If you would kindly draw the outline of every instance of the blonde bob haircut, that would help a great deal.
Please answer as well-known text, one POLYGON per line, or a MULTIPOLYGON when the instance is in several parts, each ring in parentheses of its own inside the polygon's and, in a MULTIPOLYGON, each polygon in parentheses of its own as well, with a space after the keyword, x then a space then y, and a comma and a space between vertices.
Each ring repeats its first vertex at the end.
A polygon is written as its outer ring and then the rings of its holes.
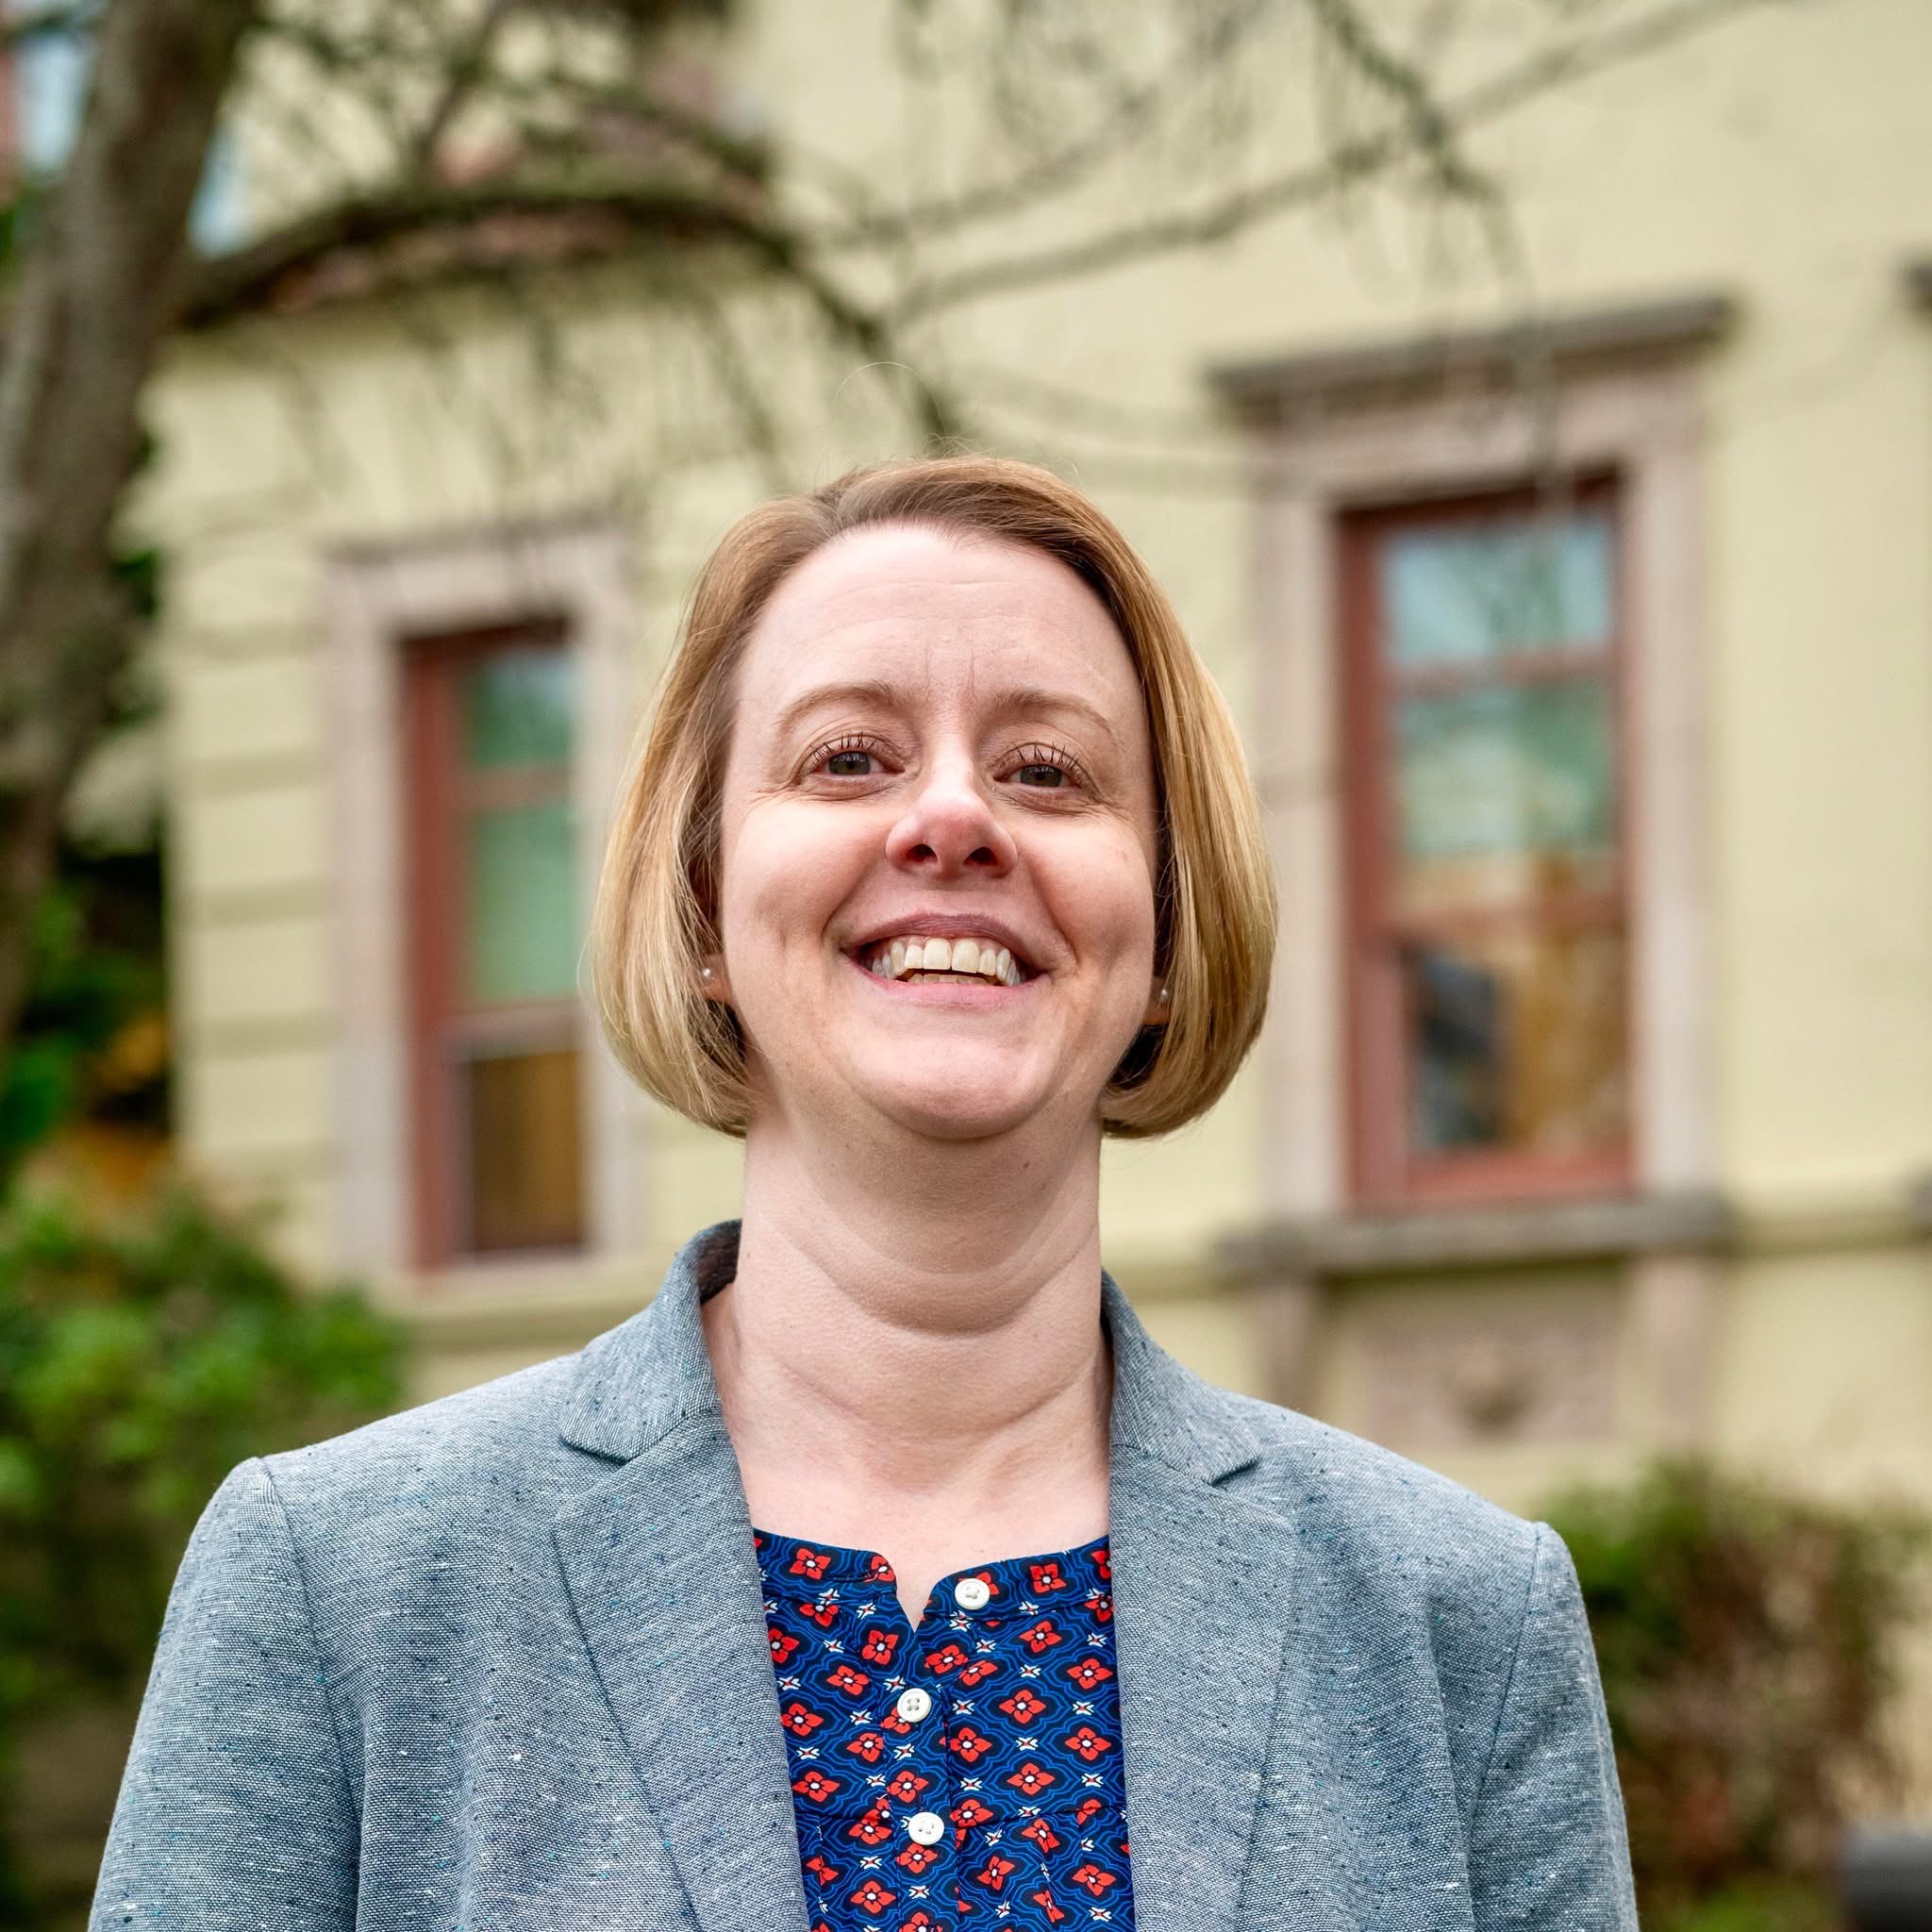
POLYGON ((1275 930, 1276 892, 1241 741, 1221 693, 1183 632, 1170 602, 1115 525, 1081 493, 1041 467, 982 456, 953 456, 889 462, 854 471, 813 492, 769 501, 734 523, 703 567, 679 638, 629 759, 600 874, 591 937, 591 974, 601 1022, 619 1062, 644 1090, 691 1120, 735 1136, 745 1133, 751 1098, 739 1016, 702 991, 701 958, 715 950, 721 798, 741 659, 760 615, 786 576, 824 544, 858 528, 908 524, 1033 547, 1064 563, 1087 584, 1108 612, 1134 662, 1151 728, 1157 800, 1156 964, 1170 991, 1169 1022, 1141 1029, 1100 1097, 1104 1130, 1123 1138, 1161 1135, 1199 1116, 1224 1092, 1263 1021, 1275 930))

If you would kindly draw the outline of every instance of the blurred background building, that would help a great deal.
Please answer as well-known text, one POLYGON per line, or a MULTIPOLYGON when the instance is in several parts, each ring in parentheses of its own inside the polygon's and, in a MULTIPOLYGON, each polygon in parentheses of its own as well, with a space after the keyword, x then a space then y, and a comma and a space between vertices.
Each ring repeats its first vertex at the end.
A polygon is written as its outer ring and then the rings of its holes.
MULTIPOLYGON (((1617 1475, 1661 1447, 1707 1451, 1831 1497, 1932 1499, 1932 9, 1914 0, 1749 8, 1538 77, 1476 7, 1441 46, 1442 88, 1466 104, 1487 175, 1463 186, 1270 108, 1307 65, 1297 9, 1258 9, 1237 61, 1099 166, 1050 126, 1009 152, 968 42, 914 47, 883 0, 739 7, 675 32, 650 74, 722 141, 797 154, 871 256, 853 283, 920 356, 865 355, 808 288, 770 285, 705 231, 640 258, 618 230, 530 212, 408 258, 357 253, 272 275, 169 354, 140 518, 168 560, 153 777, 165 803, 175 1154, 231 1196, 284 1203, 276 1242, 302 1268, 358 1274, 412 1329, 420 1399, 568 1350, 638 1307, 692 1230, 737 1208, 738 1148, 647 1104, 610 1064, 584 999, 583 926, 628 747, 695 567, 732 515, 765 494, 922 441, 930 384, 966 441, 1050 464, 1094 493, 1166 584, 1242 722, 1284 890, 1278 971, 1261 1045, 1213 1116, 1165 1143, 1108 1149, 1105 1252, 1158 1335, 1201 1373, 1374 1438, 1524 1510, 1572 1477, 1617 1475)), ((219 196, 255 212, 297 198, 301 158, 265 99, 231 127, 219 196)), ((1902 1729, 1932 1808, 1932 1628, 1902 1729)), ((139 752, 88 792, 141 786, 139 752)))
MULTIPOLYGON (((1284 885, 1279 972, 1267 1032, 1238 1089, 1209 1121, 1164 1144, 1108 1150, 1106 1252, 1162 1339, 1210 1378, 1300 1405, 1515 1504, 1661 1442, 1711 1445, 1827 1485, 1932 1492, 1932 327, 1928 9, 1879 1, 1753 14, 1528 104, 1494 142, 1521 259, 1431 262, 1430 242, 1469 249, 1445 214, 1393 198, 981 296, 947 314, 944 361, 983 396, 984 443, 1058 466, 1095 493, 1149 558, 1241 716, 1284 885)), ((737 1147, 653 1108, 605 1058, 580 992, 583 923, 630 736, 696 564, 727 520, 780 478, 704 434, 728 386, 624 264, 576 266, 567 316, 513 291, 318 287, 181 349, 168 376, 151 518, 174 560, 163 655, 179 1141, 201 1172, 286 1201, 289 1252, 375 1282, 418 1326, 425 1398, 574 1346, 641 1305, 679 1241, 736 1207, 737 1147), (569 330, 549 369, 524 345, 529 327, 569 330)), ((818 9, 760 8, 695 43, 735 112, 863 175, 961 178, 944 125, 874 110, 906 89, 877 10, 855 6, 841 31, 818 9)), ((774 471, 805 483, 910 442, 853 368, 829 385, 781 304, 744 292, 739 353, 773 392, 774 471)), ((1020 195, 996 258, 1024 261, 1136 221, 1147 186, 1132 166, 1058 197, 1020 195)))

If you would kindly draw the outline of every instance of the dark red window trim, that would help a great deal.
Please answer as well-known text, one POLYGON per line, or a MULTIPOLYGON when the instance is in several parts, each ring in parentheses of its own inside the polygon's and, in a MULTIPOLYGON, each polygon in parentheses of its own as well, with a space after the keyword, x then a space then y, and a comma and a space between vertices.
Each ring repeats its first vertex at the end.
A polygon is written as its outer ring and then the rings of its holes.
MULTIPOLYGON (((1482 491, 1346 511, 1338 519, 1344 898, 1343 963, 1348 1174, 1352 1196, 1364 1207, 1416 1206, 1625 1192, 1635 1174, 1634 957, 1631 891, 1634 759, 1630 740, 1628 538, 1616 477, 1592 474, 1553 496, 1532 491, 1482 491), (1520 908, 1457 908, 1398 921, 1388 905, 1392 809, 1387 741, 1392 710, 1383 652, 1377 557, 1382 541, 1397 529, 1466 522, 1474 513, 1534 512, 1539 507, 1607 508, 1614 532, 1616 630, 1607 645, 1616 742, 1616 862, 1608 887, 1520 908), (1408 1151, 1402 945, 1407 940, 1527 923, 1541 927, 1615 924, 1624 935, 1625 1134, 1620 1142, 1565 1158, 1505 1151, 1460 1152, 1419 1162, 1408 1151)), ((1574 674, 1574 655, 1555 650, 1513 661, 1512 677, 1525 683, 1574 674)), ((1456 689, 1465 675, 1449 670, 1425 681, 1410 676, 1404 689, 1456 689)))
POLYGON ((455 1038, 505 1038, 556 1043, 580 1036, 576 1002, 544 1000, 468 1011, 461 998, 464 914, 458 838, 466 803, 513 803, 556 794, 557 768, 476 774, 462 768, 461 672, 475 660, 510 648, 568 648, 567 625, 558 618, 543 617, 490 629, 404 641, 403 651, 403 794, 405 801, 404 931, 408 997, 408 1070, 412 1259, 418 1268, 432 1269, 460 1260, 496 1258, 476 1254, 465 1238, 467 1194, 458 1083, 448 1046, 455 1038))

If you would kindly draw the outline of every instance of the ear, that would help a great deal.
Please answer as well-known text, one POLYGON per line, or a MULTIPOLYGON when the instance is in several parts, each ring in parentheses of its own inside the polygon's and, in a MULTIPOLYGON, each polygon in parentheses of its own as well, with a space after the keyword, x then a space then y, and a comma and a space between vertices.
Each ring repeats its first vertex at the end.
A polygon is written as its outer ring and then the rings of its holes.
POLYGON ((699 985, 702 995, 707 999, 729 1006, 731 1002, 729 983, 722 951, 706 953, 701 956, 700 964, 699 985))
POLYGON ((1150 977, 1149 997, 1142 1023, 1146 1026, 1166 1025, 1172 1019, 1171 984, 1159 974, 1150 977))

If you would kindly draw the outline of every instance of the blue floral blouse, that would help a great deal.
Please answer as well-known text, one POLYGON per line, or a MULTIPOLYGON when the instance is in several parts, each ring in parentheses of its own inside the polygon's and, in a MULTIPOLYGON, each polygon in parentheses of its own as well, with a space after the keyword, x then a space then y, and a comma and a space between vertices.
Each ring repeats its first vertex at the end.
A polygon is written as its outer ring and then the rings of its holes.
POLYGON ((971 1923, 1046 1932, 1046 1928, 1133 1925, 1108 1553, 1106 1540, 1053 1556, 1007 1558, 936 1584, 915 1630, 908 1626, 884 1557, 757 1531, 781 1721, 787 1736, 804 1879, 812 1932, 954 1932, 971 1923))

